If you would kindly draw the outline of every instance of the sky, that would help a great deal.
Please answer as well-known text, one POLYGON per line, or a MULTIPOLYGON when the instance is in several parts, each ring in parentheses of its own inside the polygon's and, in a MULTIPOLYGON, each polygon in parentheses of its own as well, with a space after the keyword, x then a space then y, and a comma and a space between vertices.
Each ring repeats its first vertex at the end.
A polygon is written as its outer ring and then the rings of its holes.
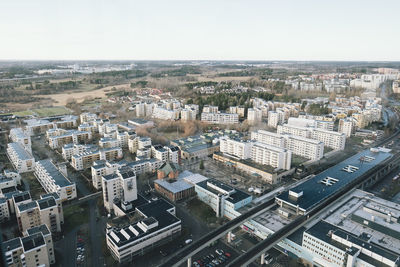
POLYGON ((371 1, 367 0, 225 0, 159 0, 0 0, 0 60, 298 60, 377 61, 400 61, 400 0, 371 1))

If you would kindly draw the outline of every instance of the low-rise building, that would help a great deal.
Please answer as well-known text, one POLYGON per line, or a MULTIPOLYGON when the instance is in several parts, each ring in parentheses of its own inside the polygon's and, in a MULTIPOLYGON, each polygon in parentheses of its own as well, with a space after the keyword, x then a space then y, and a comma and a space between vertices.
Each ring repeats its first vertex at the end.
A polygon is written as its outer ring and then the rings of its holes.
POLYGON ((66 176, 66 166, 61 172, 49 158, 45 160, 41 160, 37 162, 35 169, 35 175, 39 182, 47 193, 57 193, 60 197, 62 201, 72 200, 77 197, 76 184, 71 182, 66 176))
POLYGON ((34 171, 35 165, 35 160, 31 153, 25 149, 26 148, 19 143, 13 142, 15 143, 9 143, 7 147, 7 154, 9 159, 13 165, 13 166, 18 173, 22 173, 34 171))
POLYGON ((123 155, 122 150, 120 147, 115 147, 111 148, 107 148, 94 151, 86 152, 79 154, 73 155, 71 158, 71 166, 76 170, 83 170, 92 166, 93 162, 97 161, 98 160, 104 160, 111 161, 121 159, 123 155))
POLYGON ((31 143, 31 139, 30 135, 26 134, 22 129, 23 128, 14 128, 10 130, 10 139, 14 142, 20 143, 21 145, 25 147, 25 149, 31 153, 32 153, 32 149, 31 148, 32 144, 31 143))
POLYGON ((168 242, 175 237, 179 236, 181 232, 181 220, 176 217, 175 207, 163 199, 159 199, 139 206, 136 209, 137 214, 141 215, 143 219, 122 228, 110 227, 107 230, 106 236, 107 246, 110 251, 113 258, 120 263, 126 263, 131 262, 134 257, 141 255, 155 248, 168 242))
POLYGON ((201 115, 201 121, 208 123, 215 124, 235 124, 239 122, 239 118, 238 114, 230 113, 209 113, 203 112, 201 115))
POLYGON ((204 181, 195 184, 195 192, 197 193, 197 197, 203 202, 210 206, 216 213, 216 217, 226 217, 232 219, 236 217, 237 210, 249 204, 252 200, 252 196, 240 190, 231 187, 219 181, 212 179, 208 179, 204 181))

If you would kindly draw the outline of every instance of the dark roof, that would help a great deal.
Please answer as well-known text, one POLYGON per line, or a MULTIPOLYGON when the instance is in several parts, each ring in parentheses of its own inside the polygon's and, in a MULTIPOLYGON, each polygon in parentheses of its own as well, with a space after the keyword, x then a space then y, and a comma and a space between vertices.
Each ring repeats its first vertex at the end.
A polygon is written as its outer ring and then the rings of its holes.
POLYGON ((4 252, 13 250, 18 248, 22 246, 21 240, 18 236, 18 238, 11 239, 3 242, 2 247, 3 245, 3 250, 4 252))
POLYGON ((21 241, 23 245, 24 249, 24 251, 28 251, 34 248, 36 248, 40 246, 45 245, 45 242, 42 233, 35 233, 35 234, 25 237, 21 238, 21 241))
POLYGON ((138 224, 129 225, 121 229, 114 230, 107 234, 110 239, 118 246, 123 246, 127 244, 145 236, 151 233, 159 230, 169 226, 174 223, 180 222, 180 220, 176 217, 167 211, 168 210, 175 207, 163 199, 159 199, 148 203, 135 208, 143 214, 146 218, 140 221, 147 225, 158 222, 158 226, 152 228, 145 232, 136 225, 138 224), (132 228, 138 232, 138 236, 133 233, 132 228), (128 239, 121 231, 124 231, 129 237, 128 239))
POLYGON ((50 196, 54 197, 55 200, 56 198, 56 200, 60 198, 58 194, 56 192, 52 192, 50 193, 49 193, 41 195, 41 197, 42 199, 50 196))
POLYGON ((118 170, 123 179, 127 179, 129 178, 136 177, 134 170, 130 167, 128 166, 124 166, 122 167, 118 170))
POLYGON ((63 187, 68 186, 73 184, 59 171, 50 159, 45 159, 47 160, 42 160, 38 161, 38 164, 40 164, 46 169, 47 173, 51 176, 54 181, 55 184, 61 187, 63 187))
POLYGON ((235 189, 235 193, 232 194, 225 200, 235 204, 250 197, 251 199, 252 197, 252 196, 238 189, 235 189))
POLYGON ((45 236, 49 234, 50 234, 50 232, 47 226, 45 225, 47 224, 42 224, 42 225, 31 228, 27 230, 28 235, 32 235, 36 233, 42 233, 44 237, 45 236))
POLYGON ((37 202, 35 201, 30 201, 32 202, 24 203, 20 204, 17 206, 20 212, 22 212, 30 209, 38 207, 37 206, 37 202))
POLYGON ((119 177, 116 173, 112 173, 112 174, 101 176, 106 180, 112 180, 119 177))
POLYGON ((17 203, 25 201, 31 199, 31 196, 29 191, 23 191, 25 192, 20 192, 13 195, 14 202, 17 203))
POLYGON ((56 202, 54 198, 55 197, 50 196, 49 197, 43 198, 39 200, 37 200, 38 205, 39 205, 40 210, 46 209, 47 208, 56 206, 56 202))
POLYGON ((299 208, 307 211, 334 193, 376 166, 392 156, 392 154, 384 152, 373 152, 369 150, 365 150, 357 154, 322 172, 311 179, 308 180, 291 189, 290 191, 297 193, 304 193, 299 199, 295 199, 289 196, 289 190, 287 190, 275 198, 291 204, 294 206, 299 206, 299 208), (337 180, 329 185, 320 182, 329 177, 337 180), (359 168, 353 172, 349 172, 342 170, 350 165, 359 168), (360 159, 369 159, 369 157, 374 159, 370 161, 362 160, 360 159))
POLYGON ((164 175, 168 175, 171 172, 175 172, 180 170, 179 164, 178 166, 177 164, 170 162, 166 162, 168 163, 165 163, 161 166, 159 170, 164 172, 166 174, 164 175))
POLYGON ((179 147, 177 146, 169 146, 169 148, 172 152, 179 151, 179 147))

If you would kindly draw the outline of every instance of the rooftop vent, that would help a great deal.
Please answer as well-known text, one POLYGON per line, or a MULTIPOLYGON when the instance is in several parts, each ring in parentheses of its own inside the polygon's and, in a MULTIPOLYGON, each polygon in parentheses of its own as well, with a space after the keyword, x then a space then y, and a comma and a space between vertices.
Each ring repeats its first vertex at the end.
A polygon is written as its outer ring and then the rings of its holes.
POLYGON ((351 165, 347 165, 347 166, 341 169, 344 171, 345 171, 349 173, 353 173, 359 169, 360 168, 351 165))
POLYGON ((325 184, 327 186, 331 186, 337 182, 338 181, 339 181, 338 179, 334 178, 327 176, 329 177, 327 177, 320 181, 320 183, 325 184))

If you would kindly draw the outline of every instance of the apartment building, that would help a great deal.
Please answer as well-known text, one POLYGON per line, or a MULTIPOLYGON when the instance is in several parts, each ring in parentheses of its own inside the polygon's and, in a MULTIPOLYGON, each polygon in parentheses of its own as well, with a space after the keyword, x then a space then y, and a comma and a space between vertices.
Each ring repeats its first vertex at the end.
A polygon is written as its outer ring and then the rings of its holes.
POLYGON ((25 203, 18 204, 15 209, 19 230, 23 233, 29 229, 40 225, 45 224, 52 233, 61 232, 61 225, 63 222, 62 207, 57 205, 55 198, 50 195, 38 200, 30 200, 29 202, 25 203))
POLYGON ((19 143, 15 142, 13 143, 9 143, 7 146, 7 154, 10 161, 13 165, 14 169, 19 173, 21 173, 30 172, 34 170, 35 166, 35 160, 31 153, 25 149, 26 148, 19 143))
POLYGON ((74 143, 72 144, 85 143, 92 139, 92 132, 82 131, 73 130, 55 129, 51 129, 47 131, 47 134, 49 145, 52 149, 54 149, 62 147, 66 144, 67 144, 74 143))
POLYGON ((247 159, 251 157, 252 145, 253 147, 254 142, 245 142, 240 140, 234 139, 230 139, 229 137, 223 136, 225 137, 220 138, 220 151, 223 153, 229 154, 237 157, 241 159, 247 159))
POLYGON ((89 123, 83 123, 78 126, 78 131, 92 132, 91 133, 93 134, 97 132, 98 130, 98 126, 96 126, 93 122, 95 121, 93 121, 89 123))
POLYGON ((107 246, 110 251, 113 258, 117 261, 122 264, 131 262, 134 257, 145 254, 147 252, 170 241, 181 234, 181 220, 176 217, 175 207, 163 199, 159 199, 136 207, 136 213, 140 215, 141 219, 132 224, 122 228, 113 227, 106 230, 106 238, 107 246))
POLYGON ((133 153, 137 153, 138 150, 151 147, 152 143, 152 142, 151 138, 148 137, 132 136, 128 139, 128 147, 130 152, 133 153))
POLYGON ((235 124, 239 122, 239 116, 238 114, 228 113, 209 113, 203 112, 201 115, 201 121, 208 123, 215 124, 235 124))
POLYGON ((334 122, 333 120, 327 121, 329 120, 320 120, 304 118, 300 118, 290 117, 287 124, 290 125, 301 127, 309 127, 333 131, 334 126, 334 122))
POLYGON ((276 133, 263 130, 257 130, 259 131, 255 131, 251 132, 251 139, 263 143, 282 148, 286 148, 286 139, 284 135, 278 134, 276 133))
POLYGON ((181 109, 168 109, 164 107, 156 106, 152 115, 153 118, 155 118, 163 120, 178 120, 179 118, 181 109))
POLYGON ((107 122, 100 125, 98 125, 98 130, 100 135, 104 136, 104 135, 113 133, 114 132, 118 132, 118 125, 116 124, 112 124, 108 122, 107 122))
POLYGON ((24 121, 28 124, 25 127, 27 133, 31 136, 45 133, 46 131, 55 127, 53 123, 47 120, 41 119, 29 119, 31 120, 26 120, 24 121))
POLYGON ((7 198, 3 197, 0 197, 0 222, 2 222, 6 221, 10 219, 10 212, 8 204, 7 198))
POLYGON ((104 205, 108 212, 116 211, 115 205, 122 205, 122 210, 123 208, 130 205, 128 204, 138 198, 137 191, 136 179, 136 175, 134 171, 130 166, 124 166, 116 170, 116 172, 108 175, 102 176, 102 185, 104 205))
POLYGON ((324 143, 321 141, 316 140, 302 137, 299 136, 285 135, 286 141, 286 149, 290 150, 293 154, 298 155, 311 160, 318 160, 322 158, 324 154, 324 143))
POLYGON ((245 115, 245 107, 241 106, 233 106, 229 107, 229 113, 234 113, 239 115, 239 117, 243 118, 245 115))
POLYGON ((21 185, 21 178, 20 174, 14 171, 8 170, 4 170, 3 174, 0 174, 0 189, 7 188, 13 186, 21 185))
POLYGON ((85 152, 80 154, 73 155, 71 158, 71 166, 76 170, 83 170, 92 166, 93 162, 94 162, 98 160, 106 160, 110 161, 117 160, 121 159, 123 155, 122 150, 120 147, 114 147, 112 148, 106 148, 94 151, 85 152))
POLYGON ((199 112, 193 109, 185 108, 186 109, 182 109, 180 114, 182 122, 183 121, 192 121, 196 120, 197 112, 199 112))
POLYGON ((217 107, 219 106, 215 106, 205 105, 203 108, 202 113, 217 113, 219 108, 217 107))
POLYGON ((28 229, 24 234, 26 236, 30 236, 40 233, 43 235, 44 241, 45 241, 49 259, 49 263, 51 264, 55 264, 56 260, 55 257, 54 244, 52 239, 52 235, 48 228, 46 224, 42 224, 42 225, 28 229))
POLYGON ((291 160, 292 152, 284 148, 281 148, 262 143, 256 141, 251 149, 251 159, 258 164, 267 165, 271 166, 275 168, 289 170, 291 167, 291 160))
POLYGON ((333 131, 329 131, 321 129, 313 129, 311 133, 311 138, 323 142, 325 146, 329 147, 335 150, 342 150, 345 148, 346 136, 344 133, 341 133, 333 131))
POLYGON ((277 126, 282 124, 285 122, 286 118, 285 112, 279 109, 275 111, 268 111, 268 126, 275 128, 277 128, 277 126))
POLYGON ((181 160, 181 156, 179 147, 177 146, 165 146, 164 149, 166 149, 168 153, 168 160, 166 161, 179 164, 181 160))
POLYGON ((66 115, 64 116, 60 118, 62 119, 53 122, 55 126, 53 127, 56 128, 62 128, 69 129, 73 128, 77 126, 77 123, 78 117, 73 115, 66 115))
POLYGON ((286 124, 282 124, 284 125, 279 125, 277 128, 277 133, 280 134, 288 134, 296 136, 298 136, 306 138, 310 138, 311 136, 311 129, 313 128, 299 126, 286 124))
POLYGON ((312 127, 304 127, 287 124, 279 125, 277 131, 278 134, 288 134, 305 138, 309 138, 317 140, 323 142, 325 146, 332 148, 336 150, 343 150, 345 146, 346 136, 345 134, 312 127))
POLYGON ((102 189, 102 176, 108 175, 116 172, 120 168, 124 166, 128 166, 128 167, 132 168, 136 175, 144 173, 153 173, 162 166, 164 162, 154 158, 146 160, 137 160, 132 162, 122 161, 113 161, 99 160, 94 162, 92 168, 91 166, 92 180, 93 186, 97 189, 102 189))
POLYGON ((98 147, 96 145, 88 144, 77 144, 69 143, 71 144, 67 144, 62 147, 62 155, 65 160, 71 160, 71 158, 73 155, 80 154, 86 152, 94 151, 98 150, 98 147))
POLYGON ((119 144, 118 140, 113 138, 107 137, 101 137, 99 141, 99 147, 102 148, 121 147, 119 145, 119 144))
POLYGON ((84 112, 86 113, 81 113, 80 116, 80 121, 81 123, 85 123, 93 121, 96 121, 98 118, 96 114, 92 113, 84 112))
POLYGON ((256 124, 261 122, 262 120, 262 110, 258 108, 249 108, 247 114, 247 119, 249 124, 256 124))
POLYGON ((35 175, 39 182, 47 193, 57 193, 60 197, 62 201, 65 201, 73 199, 77 197, 76 184, 71 182, 66 176, 66 166, 61 172, 49 158, 45 160, 41 160, 37 162, 35 169, 35 175))
POLYGON ((28 152, 32 153, 31 144, 31 137, 25 133, 22 129, 23 128, 14 128, 10 130, 10 135, 9 135, 12 142, 20 143, 21 145, 25 147, 25 148, 28 152))
POLYGON ((344 119, 340 119, 339 122, 339 127, 338 129, 339 133, 343 133, 348 137, 350 137, 355 131, 355 122, 350 118, 346 118, 344 119))
POLYGON ((2 244, 4 249, 4 257, 7 267, 33 266, 37 266, 50 267, 51 261, 53 259, 53 255, 49 255, 50 248, 53 246, 52 241, 49 244, 48 234, 46 234, 46 240, 42 232, 39 231, 24 237, 19 237, 6 241, 2 244))

